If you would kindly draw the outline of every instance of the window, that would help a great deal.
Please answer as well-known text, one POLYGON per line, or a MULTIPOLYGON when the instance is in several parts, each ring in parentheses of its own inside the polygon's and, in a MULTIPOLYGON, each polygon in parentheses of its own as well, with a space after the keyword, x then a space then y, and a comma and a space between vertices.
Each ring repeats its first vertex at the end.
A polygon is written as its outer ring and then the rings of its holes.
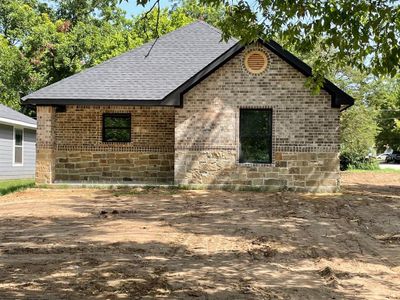
POLYGON ((131 142, 131 114, 103 114, 103 142, 131 142))
POLYGON ((13 161, 13 165, 23 165, 23 136, 24 134, 23 129, 14 127, 14 144, 13 161))
POLYGON ((240 141, 240 151, 239 162, 244 163, 272 163, 272 110, 268 109, 240 109, 240 131, 239 135, 240 141))

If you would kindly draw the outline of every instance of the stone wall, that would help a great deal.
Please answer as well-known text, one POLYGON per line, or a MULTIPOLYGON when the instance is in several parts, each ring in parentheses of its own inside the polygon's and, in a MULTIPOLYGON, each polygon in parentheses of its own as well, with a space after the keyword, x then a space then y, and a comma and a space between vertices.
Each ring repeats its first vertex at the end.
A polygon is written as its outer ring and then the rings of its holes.
POLYGON ((97 151, 57 151, 56 162, 56 179, 63 181, 80 181, 103 182, 110 182, 114 181, 127 183, 132 182, 152 184, 157 184, 164 183, 173 184, 174 168, 174 153, 144 152, 119 152, 97 151))
POLYGON ((244 52, 236 56, 183 96, 183 107, 175 110, 175 182, 179 184, 204 185, 229 185, 260 186, 273 189, 282 188, 303 191, 335 191, 339 185, 339 165, 338 161, 339 143, 339 109, 331 108, 331 96, 323 90, 317 95, 313 95, 305 85, 306 77, 287 63, 265 48, 269 59, 269 66, 266 72, 260 75, 252 75, 245 71, 243 65, 244 52), (273 159, 272 164, 239 164, 239 108, 270 108, 273 112, 273 159))
MULTIPOLYGON (((53 128, 53 157, 47 160, 52 161, 54 171, 48 181, 114 182, 165 183, 173 183, 174 169, 174 108, 152 107, 115 106, 85 106, 67 105, 65 111, 53 112, 53 116, 51 128, 53 128), (103 113, 131 113, 131 143, 106 143, 102 141, 102 119, 103 113)), ((42 124, 44 119, 40 119, 43 114, 43 108, 38 106, 38 124, 42 124)), ((48 175, 47 169, 41 168, 38 173, 37 179, 48 175)), ((42 133, 38 125, 38 133, 42 133)))
POLYGON ((338 186, 339 175, 338 170, 338 159, 336 153, 324 153, 280 152, 275 155, 274 164, 270 165, 257 164, 241 165, 236 162, 236 151, 232 150, 203 150, 201 151, 177 151, 175 154, 175 182, 184 185, 190 185, 207 188, 227 186, 234 188, 253 187, 258 187, 266 190, 273 191, 281 190, 285 189, 298 191, 327 192, 335 191, 338 186))

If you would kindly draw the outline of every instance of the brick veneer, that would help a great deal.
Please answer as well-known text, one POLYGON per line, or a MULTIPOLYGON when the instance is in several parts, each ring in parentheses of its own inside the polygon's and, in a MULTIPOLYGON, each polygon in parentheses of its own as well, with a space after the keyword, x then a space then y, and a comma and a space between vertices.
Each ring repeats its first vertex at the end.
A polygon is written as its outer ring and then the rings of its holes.
POLYGON ((55 107, 47 106, 37 106, 37 123, 36 146, 36 173, 35 177, 38 184, 46 184, 54 182, 55 178, 55 118, 55 114, 56 110, 55 107))
MULTIPOLYGON (((110 181, 123 182, 173 183, 174 169, 174 109, 163 107, 104 106, 84 106, 68 105, 65 112, 56 112, 53 108, 51 126, 47 125, 38 128, 39 138, 47 139, 49 135, 44 134, 52 127, 52 137, 54 141, 51 146, 54 171, 51 178, 45 180, 39 179, 48 176, 47 169, 42 168, 38 169, 37 182, 74 181, 106 182, 110 181), (132 119, 132 139, 130 143, 102 143, 102 113, 131 113, 132 119), (47 126, 46 132, 42 129, 47 126)), ((38 125, 48 118, 47 111, 51 108, 38 106, 38 125)), ((43 157, 43 161, 51 161, 51 158, 43 157)), ((39 153, 44 153, 42 148, 38 145, 39 153)), ((44 164, 39 156, 38 165, 44 164)))
POLYGON ((224 185, 261 186, 273 189, 287 188, 302 191, 333 191, 339 187, 339 165, 338 161, 339 141, 339 109, 331 108, 331 97, 325 90, 314 96, 305 85, 306 77, 270 51, 264 48, 269 58, 269 66, 266 72, 261 75, 251 75, 243 69, 243 58, 244 52, 236 56, 191 90, 184 96, 183 108, 176 109, 175 118, 175 182, 179 184, 188 184, 204 186, 224 185), (273 161, 271 165, 253 164, 242 164, 238 163, 239 136, 239 108, 273 108, 273 161))

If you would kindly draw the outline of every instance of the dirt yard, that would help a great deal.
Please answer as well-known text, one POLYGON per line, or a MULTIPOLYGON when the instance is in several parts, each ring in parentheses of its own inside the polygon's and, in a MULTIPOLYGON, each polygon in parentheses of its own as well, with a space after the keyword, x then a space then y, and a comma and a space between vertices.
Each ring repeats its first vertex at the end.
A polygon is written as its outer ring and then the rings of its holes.
POLYGON ((384 174, 355 173, 343 175, 343 192, 336 194, 308 194, 245 192, 153 190, 49 189, 32 189, 0 197, 0 299, 28 298, 33 299, 231 299, 400 299, 400 174, 384 174))

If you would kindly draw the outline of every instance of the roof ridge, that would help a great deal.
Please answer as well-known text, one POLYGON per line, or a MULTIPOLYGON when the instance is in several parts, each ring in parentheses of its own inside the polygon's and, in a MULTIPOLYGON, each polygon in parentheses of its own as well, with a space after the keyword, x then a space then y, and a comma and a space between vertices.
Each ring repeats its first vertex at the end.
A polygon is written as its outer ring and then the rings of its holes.
MULTIPOLYGON (((37 91, 41 91, 46 90, 51 87, 58 86, 58 85, 67 81, 73 78, 79 77, 81 75, 87 72, 97 68, 108 64, 114 61, 115 59, 123 57, 129 54, 131 54, 141 49, 145 48, 145 47, 154 43, 154 41, 163 39, 171 34, 181 30, 189 27, 197 23, 202 22, 199 20, 193 22, 179 28, 175 30, 169 32, 163 35, 156 39, 153 39, 137 47, 131 49, 125 52, 115 56, 100 63, 91 67, 85 69, 79 72, 46 86, 23 97, 22 96, 22 100, 25 100, 28 95, 34 95, 37 91)), ((217 29, 210 25, 208 25, 212 28, 217 29)))
MULTIPOLYGON (((221 34, 221 36, 223 35, 222 31, 216 27, 208 23, 203 20, 198 20, 195 22, 193 23, 197 23, 197 22, 207 26, 208 27, 213 30, 220 34, 221 34)), ((232 37, 228 40, 233 40, 237 42, 240 41, 234 37, 232 37)))

